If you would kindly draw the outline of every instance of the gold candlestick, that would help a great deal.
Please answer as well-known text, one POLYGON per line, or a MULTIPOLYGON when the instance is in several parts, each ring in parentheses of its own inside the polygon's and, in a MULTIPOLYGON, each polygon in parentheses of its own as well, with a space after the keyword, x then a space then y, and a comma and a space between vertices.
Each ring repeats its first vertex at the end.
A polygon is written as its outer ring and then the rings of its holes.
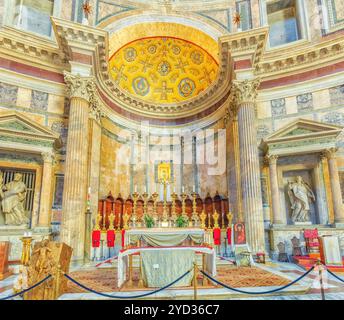
POLYGON ((187 194, 184 192, 183 191, 181 195, 182 199, 182 216, 185 218, 187 218, 186 211, 186 206, 185 201, 187 198, 187 194))
POLYGON ((133 194, 133 210, 131 218, 131 220, 133 223, 133 227, 137 226, 136 225, 137 217, 137 201, 139 197, 139 193, 135 191, 133 194))
POLYGON ((229 211, 227 215, 226 214, 228 222, 227 227, 231 227, 232 224, 233 214, 229 211))
POLYGON ((114 230, 114 226, 115 216, 112 211, 111 214, 109 216, 109 229, 107 230, 114 230))
POLYGON ((197 193, 195 192, 192 193, 193 201, 193 209, 192 216, 191 220, 195 222, 195 227, 198 223, 199 219, 197 212, 197 202, 196 204, 197 193))
POLYGON ((215 209, 215 213, 213 214, 214 224, 214 228, 219 228, 219 222, 218 224, 219 216, 219 215, 215 209))
POLYGON ((125 213, 123 216, 123 228, 124 230, 128 230, 129 228, 128 221, 129 223, 130 216, 127 212, 126 210, 125 213))
POLYGON ((205 222, 207 217, 204 211, 203 210, 200 216, 201 222, 201 228, 205 229, 206 227, 205 222))
POLYGON ((155 192, 152 194, 153 204, 153 214, 156 215, 157 213, 157 200, 158 196, 159 196, 157 192, 155 192))
POLYGON ((176 201, 178 197, 178 196, 174 191, 171 196, 172 198, 172 214, 171 218, 174 224, 174 222, 175 222, 177 218, 176 209, 176 201))
POLYGON ((144 192, 142 196, 144 200, 144 205, 143 212, 144 210, 144 215, 147 215, 148 213, 148 205, 147 207, 148 200, 148 196, 149 196, 147 192, 144 192))
POLYGON ((21 240, 23 244, 21 260, 21 264, 25 266, 28 266, 29 264, 31 253, 31 249, 32 237, 30 236, 25 236, 21 238, 21 240))
POLYGON ((94 228, 94 230, 99 231, 97 230, 101 230, 101 225, 102 215, 100 211, 96 218, 96 222, 94 228))

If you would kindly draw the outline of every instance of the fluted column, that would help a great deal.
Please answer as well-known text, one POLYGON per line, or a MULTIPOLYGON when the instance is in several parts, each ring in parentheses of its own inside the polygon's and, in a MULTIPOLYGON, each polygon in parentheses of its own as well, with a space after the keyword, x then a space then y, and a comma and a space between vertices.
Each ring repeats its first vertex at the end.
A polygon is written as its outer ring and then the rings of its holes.
POLYGON ((40 210, 38 222, 38 227, 42 227, 49 228, 51 220, 52 198, 52 190, 53 174, 53 170, 54 152, 42 152, 43 163, 42 186, 41 190, 40 205, 40 210))
POLYGON ((264 217, 263 213, 259 162, 257 142, 256 138, 255 115, 255 101, 259 84, 259 80, 255 79, 254 80, 236 81, 233 84, 233 94, 235 95, 237 104, 238 124, 239 138, 240 158, 242 197, 242 202, 245 219, 247 241, 253 253, 261 252, 265 252, 264 225, 264 217))
POLYGON ((61 240, 69 245, 73 248, 73 260, 83 261, 84 253, 85 218, 88 176, 88 152, 89 140, 88 131, 89 107, 91 98, 94 93, 94 83, 91 77, 83 78, 66 73, 65 80, 70 97, 70 103, 69 122, 67 144, 65 167, 62 213, 61 240))
POLYGON ((273 216, 273 224, 282 224, 284 223, 280 203, 280 197, 278 181, 277 166, 277 162, 278 156, 276 155, 267 155, 266 158, 269 164, 269 173, 270 183, 271 197, 273 216))
POLYGON ((332 195, 335 223, 344 224, 344 217, 343 202, 340 185, 337 162, 336 158, 336 154, 337 148, 332 148, 325 151, 324 154, 328 161, 329 172, 330 180, 332 195))

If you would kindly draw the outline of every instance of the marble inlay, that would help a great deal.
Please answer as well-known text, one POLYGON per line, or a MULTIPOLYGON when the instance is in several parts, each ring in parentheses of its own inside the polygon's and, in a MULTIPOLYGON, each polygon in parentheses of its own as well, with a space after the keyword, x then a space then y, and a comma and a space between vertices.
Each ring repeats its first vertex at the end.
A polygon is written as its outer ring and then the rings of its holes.
POLYGON ((31 108, 38 110, 45 111, 47 111, 48 105, 48 93, 46 93, 39 91, 32 90, 31 101, 31 108))
POLYGON ((330 95, 331 106, 343 106, 344 104, 344 85, 342 85, 329 89, 330 95))
POLYGON ((310 110, 314 109, 313 108, 313 98, 312 93, 308 93, 306 94, 299 95, 296 97, 297 101, 297 107, 299 112, 310 110))
POLYGON ((15 106, 17 101, 18 87, 10 85, 4 83, 0 83, 0 103, 10 104, 15 106))
POLYGON ((344 113, 339 112, 336 111, 328 113, 322 117, 322 121, 327 123, 336 125, 340 125, 344 126, 344 113))
POLYGON ((272 117, 277 117, 282 116, 286 114, 286 103, 284 98, 280 98, 282 99, 277 99, 271 100, 271 107, 272 117))

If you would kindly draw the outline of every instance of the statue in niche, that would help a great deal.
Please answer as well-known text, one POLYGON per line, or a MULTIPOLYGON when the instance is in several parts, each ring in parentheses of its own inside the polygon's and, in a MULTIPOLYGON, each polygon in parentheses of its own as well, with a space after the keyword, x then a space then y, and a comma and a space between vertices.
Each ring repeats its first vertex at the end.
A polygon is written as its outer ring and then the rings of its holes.
POLYGON ((310 211, 310 201, 315 202, 315 196, 309 185, 305 182, 301 176, 297 176, 296 182, 288 181, 288 195, 291 203, 291 207, 292 211, 291 218, 293 222, 310 222, 310 217, 309 213, 310 211))
POLYGON ((22 174, 18 173, 14 174, 14 180, 4 185, 3 182, 3 176, 0 172, 0 196, 2 213, 5 219, 5 225, 23 225, 28 223, 30 221, 26 215, 24 207, 24 203, 26 196, 26 186, 22 179, 22 174))

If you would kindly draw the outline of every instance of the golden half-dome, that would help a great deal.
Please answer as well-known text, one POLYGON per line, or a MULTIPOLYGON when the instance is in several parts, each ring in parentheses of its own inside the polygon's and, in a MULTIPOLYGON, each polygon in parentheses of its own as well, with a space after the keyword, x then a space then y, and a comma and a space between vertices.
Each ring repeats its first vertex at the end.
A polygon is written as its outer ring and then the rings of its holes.
POLYGON ((125 91, 143 100, 155 103, 177 103, 191 98, 196 96, 211 85, 217 76, 218 70, 218 65, 212 56, 206 51, 193 43, 180 39, 168 37, 154 37, 136 40, 126 45, 120 49, 111 57, 109 62, 111 75, 117 85, 125 91))

